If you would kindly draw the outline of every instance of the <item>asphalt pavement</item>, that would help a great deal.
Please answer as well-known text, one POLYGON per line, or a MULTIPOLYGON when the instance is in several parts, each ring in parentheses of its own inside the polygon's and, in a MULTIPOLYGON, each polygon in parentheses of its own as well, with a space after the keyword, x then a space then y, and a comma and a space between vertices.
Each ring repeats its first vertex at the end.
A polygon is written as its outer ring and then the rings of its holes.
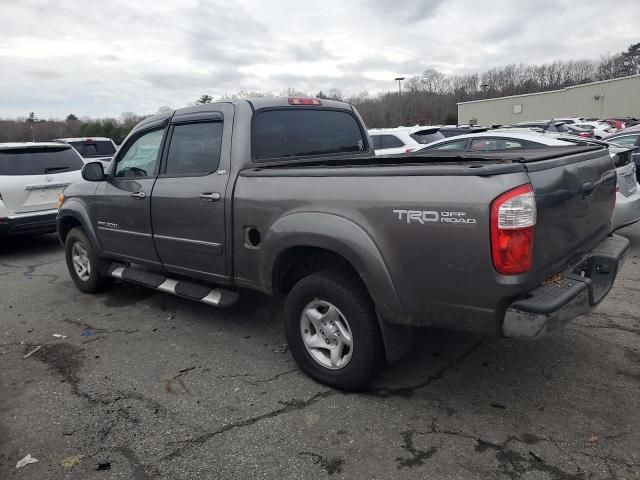
POLYGON ((226 311, 128 284, 118 284, 108 292, 90 296, 77 291, 68 276, 62 250, 54 235, 0 242, 0 479, 389 479, 640 479, 640 225, 620 231, 632 241, 632 248, 614 289, 595 311, 572 322, 564 332, 534 343, 428 330, 420 331, 417 349, 400 362, 386 368, 368 390, 355 394, 333 390, 300 374, 285 344, 281 318, 282 301, 244 291, 239 305, 226 311), (17 469, 15 464, 28 454, 39 461, 17 469))

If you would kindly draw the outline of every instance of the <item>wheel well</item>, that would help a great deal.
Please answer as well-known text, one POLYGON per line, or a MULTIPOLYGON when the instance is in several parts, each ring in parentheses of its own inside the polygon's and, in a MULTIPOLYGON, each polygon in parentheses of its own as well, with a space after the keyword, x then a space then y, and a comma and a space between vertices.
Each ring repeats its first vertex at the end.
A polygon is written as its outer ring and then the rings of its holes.
POLYGON ((273 272, 273 285, 274 293, 279 294, 287 293, 299 280, 313 273, 327 269, 348 271, 360 278, 356 269, 344 257, 329 250, 315 247, 294 247, 282 253, 276 262, 273 272))
POLYGON ((74 217, 70 216, 66 216, 61 219, 58 225, 58 230, 60 239, 64 243, 66 237, 70 230, 74 228, 82 225, 80 221, 74 217))

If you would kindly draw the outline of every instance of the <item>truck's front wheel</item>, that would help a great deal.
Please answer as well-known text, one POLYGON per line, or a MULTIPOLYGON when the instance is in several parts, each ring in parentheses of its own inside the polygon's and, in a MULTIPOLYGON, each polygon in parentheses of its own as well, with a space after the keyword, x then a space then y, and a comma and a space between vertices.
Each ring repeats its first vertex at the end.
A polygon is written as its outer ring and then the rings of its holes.
POLYGON ((309 376, 321 382, 341 389, 352 390, 362 388, 377 374, 383 361, 383 346, 374 306, 366 290, 358 278, 346 272, 324 271, 307 276, 294 285, 288 296, 285 306, 285 331, 290 350, 299 366, 309 376))
POLYGON ((65 254, 67 266, 71 277, 78 289, 86 293, 96 293, 102 291, 112 283, 112 278, 103 276, 100 272, 99 263, 101 260, 96 254, 90 241, 81 227, 74 227, 68 234, 65 240, 65 254))

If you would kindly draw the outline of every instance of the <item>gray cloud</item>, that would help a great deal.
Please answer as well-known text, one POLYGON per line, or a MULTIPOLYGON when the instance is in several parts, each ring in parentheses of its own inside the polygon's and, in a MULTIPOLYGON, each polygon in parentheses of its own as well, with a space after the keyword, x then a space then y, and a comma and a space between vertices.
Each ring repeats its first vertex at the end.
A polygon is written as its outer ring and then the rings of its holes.
POLYGON ((464 0, 409 0, 393 3, 386 0, 360 0, 356 2, 325 0, 321 5, 297 0, 275 0, 267 3, 256 0, 180 0, 111 0, 90 11, 71 0, 25 0, 11 2, 0 0, 0 18, 4 19, 0 39, 0 66, 12 75, 0 75, 0 117, 24 116, 31 110, 43 117, 68 115, 117 116, 124 111, 155 112, 160 105, 183 106, 204 93, 217 96, 242 90, 281 92, 290 87, 310 93, 336 88, 348 94, 366 90, 372 93, 395 90, 394 75, 412 76, 431 67, 449 73, 468 73, 510 63, 538 63, 583 57, 597 59, 604 53, 621 51, 638 39, 633 23, 619 21, 619 11, 627 18, 640 17, 640 1, 619 0, 615 9, 602 8, 601 0, 582 0, 579 7, 558 5, 557 0, 538 0, 475 2, 464 0))

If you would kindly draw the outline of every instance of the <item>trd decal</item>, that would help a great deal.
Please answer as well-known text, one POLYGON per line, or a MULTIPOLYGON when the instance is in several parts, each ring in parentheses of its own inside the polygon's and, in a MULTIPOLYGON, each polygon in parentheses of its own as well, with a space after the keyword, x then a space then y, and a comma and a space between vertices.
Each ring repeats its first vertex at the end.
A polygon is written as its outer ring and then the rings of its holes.
POLYGON ((435 211, 394 209, 393 212, 399 221, 409 224, 414 223, 424 224, 431 223, 457 224, 474 225, 478 222, 475 218, 468 218, 466 212, 452 211, 435 211))

